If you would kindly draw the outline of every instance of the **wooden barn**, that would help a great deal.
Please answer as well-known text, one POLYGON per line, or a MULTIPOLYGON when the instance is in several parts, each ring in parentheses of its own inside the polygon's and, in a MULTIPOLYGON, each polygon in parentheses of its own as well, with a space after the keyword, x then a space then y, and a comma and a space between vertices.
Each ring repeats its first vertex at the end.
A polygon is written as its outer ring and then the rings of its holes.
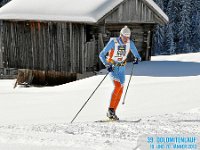
MULTIPOLYGON (((150 60, 151 55, 151 41, 153 30, 156 24, 165 24, 168 22, 168 18, 164 12, 151 0, 94 0, 80 0, 73 0, 75 1, 65 0, 50 1, 46 0, 13 0, 0 9, 0 19, 4 21, 2 27, 3 31, 1 41, 1 46, 4 67, 10 67, 20 69, 28 69, 33 71, 31 72, 40 72, 39 78, 43 78, 43 82, 49 84, 51 79, 55 80, 56 79, 61 80, 60 76, 71 78, 71 80, 75 80, 79 74, 86 74, 101 69, 102 65, 98 57, 99 53, 111 36, 118 36, 120 30, 124 25, 128 25, 132 32, 132 38, 135 42, 136 46, 140 53, 143 60, 150 60)), ((64 78, 62 82, 66 82, 64 78)))
MULTIPOLYGON (((5 68, 3 64, 3 53, 1 48, 2 46, 1 47, 2 42, 0 42, 0 79, 12 79, 16 78, 17 73, 17 69, 13 68, 5 68)), ((3 30, 2 25, 3 25, 1 19, 0 21, 0 41, 2 41, 2 34, 3 30)), ((0 0, 0 7, 4 6, 4 5, 10 1, 11 0, 0 0)))

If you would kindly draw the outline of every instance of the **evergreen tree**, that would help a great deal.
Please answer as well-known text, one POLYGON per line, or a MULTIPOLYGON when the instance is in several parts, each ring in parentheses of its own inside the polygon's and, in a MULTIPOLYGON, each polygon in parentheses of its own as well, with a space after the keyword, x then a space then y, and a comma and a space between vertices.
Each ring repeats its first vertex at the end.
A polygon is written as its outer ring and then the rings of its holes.
POLYGON ((165 13, 167 11, 167 7, 170 0, 163 0, 163 3, 164 9, 163 9, 165 13))
POLYGON ((173 23, 169 23, 165 28, 166 28, 165 38, 166 40, 165 41, 165 45, 164 43, 165 47, 165 51, 167 51, 164 53, 169 54, 175 54, 176 53, 175 50, 176 49, 174 41, 174 34, 172 30, 173 23))
MULTIPOLYGON (((156 27, 154 31, 153 38, 153 43, 152 47, 153 51, 152 50, 152 55, 158 55, 162 53, 164 49, 163 45, 164 43, 164 27, 160 25, 156 25, 156 27)), ((163 1, 161 0, 154 0, 158 5, 161 9, 164 9, 163 1)))
POLYGON ((165 26, 157 26, 155 29, 153 39, 153 46, 154 54, 167 54, 182 53, 195 52, 199 52, 200 50, 200 33, 199 35, 200 27, 200 0, 154 0, 168 16, 169 18, 169 23, 165 26))
POLYGON ((166 13, 167 14, 169 18, 169 22, 165 27, 165 44, 164 42, 166 54, 175 54, 175 49, 176 49, 174 41, 174 34, 173 29, 176 15, 175 11, 176 9, 174 4, 174 0, 169 0, 168 3, 166 10, 167 10, 166 13))
POLYGON ((179 53, 185 53, 192 52, 191 41, 190 43, 192 35, 191 32, 192 29, 190 28, 192 27, 191 20, 191 9, 192 11, 191 2, 193 0, 183 0, 181 1, 182 3, 182 9, 180 13, 181 19, 180 23, 179 21, 178 35, 179 39, 178 48, 180 50, 179 53))
POLYGON ((0 7, 1 7, 10 1, 12 0, 0 0, 0 7))
POLYGON ((200 1, 198 0, 193 0, 192 3, 192 19, 191 17, 192 21, 192 34, 191 32, 192 36, 191 41, 192 43, 191 44, 193 48, 194 53, 195 52, 199 52, 200 50, 200 33, 199 35, 200 27, 200 1))
POLYGON ((153 36, 153 40, 152 49, 153 49, 152 53, 153 51, 152 55, 158 55, 162 53, 163 49, 163 45, 164 31, 162 26, 158 25, 155 27, 155 28, 153 36))
POLYGON ((176 53, 180 53, 179 46, 179 41, 180 39, 178 35, 179 31, 179 28, 181 20, 181 16, 180 14, 182 6, 181 5, 181 1, 179 0, 178 1, 174 0, 170 0, 170 2, 168 4, 168 10, 169 8, 168 12, 169 16, 171 19, 171 23, 173 23, 172 30, 174 36, 175 52, 176 53))

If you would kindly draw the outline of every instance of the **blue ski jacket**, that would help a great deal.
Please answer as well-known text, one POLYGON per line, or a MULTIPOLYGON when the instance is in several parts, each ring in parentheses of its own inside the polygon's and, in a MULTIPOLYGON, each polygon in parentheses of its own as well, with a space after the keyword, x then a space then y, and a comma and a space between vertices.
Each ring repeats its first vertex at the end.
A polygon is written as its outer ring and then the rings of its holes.
MULTIPOLYGON (((99 57, 102 62, 106 67, 108 65, 123 64, 121 63, 126 64, 125 61, 126 63, 127 55, 129 54, 130 50, 134 56, 135 57, 140 60, 141 60, 141 58, 136 48, 134 43, 130 39, 125 45, 122 41, 120 37, 117 38, 111 38, 110 40, 104 48, 99 55, 99 57), (109 53, 108 55, 107 57, 107 53, 109 53)), ((125 78, 125 65, 117 65, 113 68, 115 69, 110 73, 113 80, 115 80, 121 83, 122 84, 124 84, 125 78)))

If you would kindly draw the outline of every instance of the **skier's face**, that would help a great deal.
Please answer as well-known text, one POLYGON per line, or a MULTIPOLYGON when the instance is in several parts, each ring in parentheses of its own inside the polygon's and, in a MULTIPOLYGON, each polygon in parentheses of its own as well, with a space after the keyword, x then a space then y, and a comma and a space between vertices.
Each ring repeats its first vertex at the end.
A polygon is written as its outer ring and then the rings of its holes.
POLYGON ((122 35, 121 34, 121 38, 124 44, 126 44, 130 38, 130 37, 122 35))

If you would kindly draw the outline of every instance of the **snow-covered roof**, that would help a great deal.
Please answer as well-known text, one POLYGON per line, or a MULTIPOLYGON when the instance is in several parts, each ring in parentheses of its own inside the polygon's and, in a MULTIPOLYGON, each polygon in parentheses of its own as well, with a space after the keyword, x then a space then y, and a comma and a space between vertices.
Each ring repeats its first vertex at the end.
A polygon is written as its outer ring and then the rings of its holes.
POLYGON ((169 20, 168 16, 164 13, 162 9, 152 0, 143 0, 144 3, 149 6, 149 8, 153 10, 166 24, 169 20))
MULTIPOLYGON (((125 0, 55 0, 13 0, 7 4, 0 9, 0 19, 5 20, 30 20, 51 21, 59 21, 76 22, 95 23, 122 2, 125 0)), ((166 14, 157 6, 153 0, 142 0, 150 7, 148 8, 153 9, 154 12, 158 14, 161 19, 164 19, 164 22, 168 22, 168 18, 166 14)))
POLYGON ((107 13, 123 1, 124 0, 13 0, 7 4, 0 9, 0 19, 9 20, 28 20, 59 21, 83 22, 90 22, 92 23, 96 22, 107 13))

